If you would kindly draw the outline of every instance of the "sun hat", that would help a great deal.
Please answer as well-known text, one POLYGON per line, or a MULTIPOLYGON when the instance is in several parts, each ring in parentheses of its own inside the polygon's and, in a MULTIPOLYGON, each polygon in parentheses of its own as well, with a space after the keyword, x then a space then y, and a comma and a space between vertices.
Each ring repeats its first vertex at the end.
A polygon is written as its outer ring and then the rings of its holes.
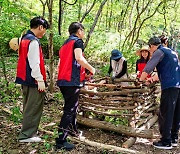
POLYGON ((15 51, 17 51, 19 49, 19 45, 20 41, 19 40, 21 39, 17 38, 12 38, 9 43, 10 48, 15 51))
POLYGON ((122 57, 122 54, 119 50, 115 49, 113 51, 112 49, 111 55, 111 59, 114 60, 118 59, 122 57))
POLYGON ((141 56, 141 52, 144 51, 146 51, 151 52, 149 51, 149 47, 150 46, 146 45, 144 46, 140 49, 136 51, 136 55, 139 56, 141 56))
POLYGON ((20 42, 22 38, 22 36, 27 32, 25 31, 24 30, 21 34, 21 36, 19 38, 15 37, 17 38, 12 38, 9 43, 10 48, 15 51, 18 51, 20 42))

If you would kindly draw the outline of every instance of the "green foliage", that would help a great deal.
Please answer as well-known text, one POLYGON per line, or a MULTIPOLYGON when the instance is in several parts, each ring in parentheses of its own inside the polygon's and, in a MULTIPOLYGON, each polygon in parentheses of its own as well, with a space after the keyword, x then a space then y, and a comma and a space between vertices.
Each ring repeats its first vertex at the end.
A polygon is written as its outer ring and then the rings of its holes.
POLYGON ((22 113, 20 111, 20 107, 18 106, 14 106, 16 107, 11 108, 12 114, 10 118, 15 124, 19 124, 21 122, 22 118, 22 113))
POLYGON ((2 78, 0 78, 1 85, 0 86, 0 103, 4 103, 9 102, 16 103, 17 101, 17 99, 20 95, 20 89, 17 87, 16 87, 15 83, 9 83, 9 84, 8 88, 6 85, 6 81, 2 78))
POLYGON ((106 76, 108 72, 109 68, 109 65, 111 64, 106 64, 108 65, 105 65, 100 68, 101 74, 101 76, 106 76))
POLYGON ((106 116, 105 119, 105 121, 109 122, 113 124, 117 125, 121 124, 119 125, 124 125, 128 126, 128 120, 125 118, 116 118, 108 116, 106 116))
POLYGON ((48 142, 49 136, 50 135, 44 135, 43 138, 45 140, 44 145, 47 151, 48 150, 50 149, 52 145, 48 142))
MULTIPOLYGON (((107 1, 98 20, 97 24, 92 34, 89 42, 87 47, 85 51, 87 57, 90 59, 108 62, 111 50, 116 48, 121 50, 128 61, 128 65, 135 67, 134 66, 135 60, 137 59, 134 53, 139 47, 138 40, 143 40, 141 41, 147 42, 150 37, 155 34, 159 36, 162 32, 166 32, 169 36, 171 35, 170 31, 173 27, 173 29, 179 28, 180 24, 180 19, 178 18, 180 2, 174 0, 170 1, 163 1, 161 6, 158 8, 156 13, 150 18, 143 23, 138 36, 137 32, 138 28, 143 20, 150 16, 156 9, 156 8, 161 1, 160 0, 154 1, 148 5, 144 12, 140 16, 137 21, 137 15, 148 2, 142 0, 138 1, 130 1, 129 5, 123 1, 107 1), (136 30, 134 34, 129 35, 130 37, 137 36, 137 40, 131 48, 131 38, 127 40, 123 49, 122 46, 126 38, 135 25, 135 21, 137 25, 136 30), (140 8, 135 9, 137 5, 140 8), (132 51, 128 51, 130 47, 132 51)), ((3 9, 0 13, 0 27, 4 31, 0 31, 0 38, 1 42, 0 51, 5 53, 12 52, 9 48, 8 45, 9 40, 14 37, 19 37, 21 33, 24 29, 28 29, 29 25, 29 20, 33 17, 38 15, 42 15, 42 3, 38 0, 31 1, 21 0, 16 1, 12 0, 0 0, 0 7, 3 9)), ((74 5, 67 5, 63 4, 62 35, 60 37, 57 30, 58 22, 58 1, 54 1, 53 12, 53 30, 54 36, 53 41, 54 45, 54 55, 58 55, 59 48, 60 48, 64 41, 68 36, 68 27, 71 22, 79 20, 79 13, 81 18, 85 12, 89 9, 92 4, 92 1, 79 1, 74 5)), ((94 6, 92 10, 84 19, 83 24, 85 26, 86 34, 87 35, 93 23, 98 10, 100 5, 102 1, 98 0, 94 6)), ((45 37, 41 41, 44 51, 46 58, 48 57, 48 45, 47 38, 45 37)), ((45 14, 45 18, 49 17, 48 16, 48 11, 46 7, 45 14)), ((134 68, 131 70, 134 71, 134 68)))

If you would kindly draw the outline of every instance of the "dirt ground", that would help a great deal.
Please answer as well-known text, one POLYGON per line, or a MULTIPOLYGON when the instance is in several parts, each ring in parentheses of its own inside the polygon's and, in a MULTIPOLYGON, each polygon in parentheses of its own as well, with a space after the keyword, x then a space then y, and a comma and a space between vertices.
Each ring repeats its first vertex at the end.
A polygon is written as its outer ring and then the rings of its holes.
MULTIPOLYGON (((58 153, 67 154, 114 154, 118 152, 116 152, 105 150, 99 149, 95 147, 89 146, 79 142, 73 142, 76 146, 76 148, 69 152, 61 150, 57 151, 54 148, 54 139, 56 136, 57 126, 59 122, 60 118, 58 116, 58 111, 60 113, 59 103, 52 102, 45 105, 43 114, 41 122, 41 127, 48 131, 54 132, 55 135, 50 135, 44 132, 39 131, 39 135, 43 138, 43 143, 18 143, 17 136, 19 132, 21 127, 21 123, 15 125, 10 118, 10 115, 2 110, 0 110, 0 122, 1 120, 0 127, 0 154, 42 154, 54 154, 58 153)), ((83 136, 92 141, 121 147, 122 143, 127 140, 127 136, 126 136, 112 132, 104 131, 98 129, 90 128, 80 125, 79 129, 83 131, 83 136)), ((159 150, 152 147, 153 140, 149 140, 140 138, 138 138, 135 144, 129 149, 134 150, 141 152, 145 154, 180 154, 180 150, 179 146, 170 150, 159 150)), ((157 123, 152 128, 158 139, 159 137, 158 126, 157 123)))

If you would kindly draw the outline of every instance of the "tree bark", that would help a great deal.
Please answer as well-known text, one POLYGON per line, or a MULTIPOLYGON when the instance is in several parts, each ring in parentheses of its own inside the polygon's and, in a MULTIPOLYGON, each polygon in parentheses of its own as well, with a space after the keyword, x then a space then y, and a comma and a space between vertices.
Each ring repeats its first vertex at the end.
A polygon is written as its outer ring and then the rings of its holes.
POLYGON ((106 92, 98 92, 90 91, 83 89, 81 89, 80 92, 82 94, 87 94, 101 96, 106 96, 113 95, 111 96, 118 95, 125 95, 137 93, 141 93, 150 92, 150 90, 148 89, 134 89, 128 90, 126 89, 122 91, 118 91, 106 92))
MULTIPOLYGON (((145 124, 141 127, 139 128, 142 129, 148 129, 153 125, 154 125, 158 118, 156 115, 152 118, 145 124)), ((129 148, 130 147, 135 143, 136 139, 137 138, 131 137, 127 140, 127 141, 123 143, 122 147, 125 148, 129 148)))
POLYGON ((62 7, 62 0, 59 0, 59 16, 58 25, 58 29, 59 35, 61 35, 61 31, 62 21, 62 16, 63 12, 62 7))
POLYGON ((126 127, 128 126, 120 125, 116 126, 107 122, 103 121, 96 120, 82 117, 83 116, 77 116, 78 123, 85 125, 90 127, 97 128, 105 130, 112 131, 123 134, 130 136, 136 137, 149 138, 153 138, 153 132, 151 130, 147 130, 141 129, 141 130, 136 128, 126 127))
POLYGON ((53 92, 54 84, 53 80, 54 78, 54 74, 53 76, 54 70, 54 60, 53 45, 53 28, 52 17, 52 13, 53 7, 52 9, 53 5, 53 0, 47 0, 48 9, 49 13, 49 21, 50 27, 49 32, 50 30, 48 42, 49 58, 49 66, 50 78, 50 82, 49 89, 51 93, 53 92))

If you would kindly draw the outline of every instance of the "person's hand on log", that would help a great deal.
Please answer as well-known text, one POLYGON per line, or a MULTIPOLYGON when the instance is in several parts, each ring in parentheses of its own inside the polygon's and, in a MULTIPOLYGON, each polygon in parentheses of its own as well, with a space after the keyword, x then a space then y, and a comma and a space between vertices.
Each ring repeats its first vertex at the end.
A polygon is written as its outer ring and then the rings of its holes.
POLYGON ((91 80, 93 75, 89 70, 85 69, 85 78, 88 82, 89 81, 91 80))

